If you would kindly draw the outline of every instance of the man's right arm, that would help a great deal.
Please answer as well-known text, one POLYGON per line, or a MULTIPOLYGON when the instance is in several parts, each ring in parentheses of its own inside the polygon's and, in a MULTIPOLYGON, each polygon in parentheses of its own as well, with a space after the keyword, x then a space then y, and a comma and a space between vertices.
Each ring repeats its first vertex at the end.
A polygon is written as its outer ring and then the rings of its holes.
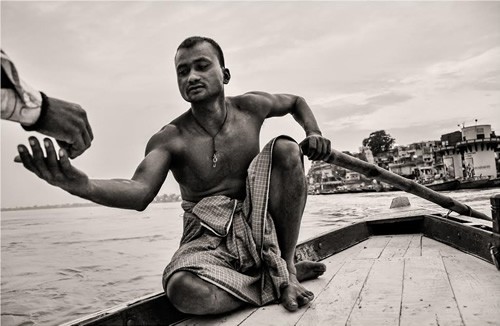
POLYGON ((167 175, 171 162, 171 155, 162 143, 163 135, 161 131, 150 139, 146 151, 146 156, 139 165, 131 179, 117 179, 105 180, 89 179, 86 174, 71 165, 67 153, 64 149, 59 149, 59 160, 52 142, 49 138, 44 140, 46 152, 46 158, 36 137, 30 137, 30 144, 33 154, 32 156, 24 145, 18 145, 19 157, 15 161, 23 163, 24 167, 49 183, 62 189, 72 194, 99 204, 113 207, 140 210, 144 210, 157 194, 167 175))

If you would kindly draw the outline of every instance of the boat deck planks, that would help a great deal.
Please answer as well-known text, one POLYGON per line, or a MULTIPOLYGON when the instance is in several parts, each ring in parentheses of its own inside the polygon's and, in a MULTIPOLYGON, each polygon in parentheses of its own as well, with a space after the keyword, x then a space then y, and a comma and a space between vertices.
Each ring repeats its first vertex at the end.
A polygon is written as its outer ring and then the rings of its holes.
MULTIPOLYGON (((310 305, 296 325, 344 325, 348 319, 351 312, 359 296, 359 294, 364 285, 368 275, 374 263, 374 259, 364 259, 356 260, 347 260, 338 273, 331 280, 325 290, 318 294, 316 299, 310 305)), ((276 320, 274 324, 279 324, 280 320, 276 320)))
POLYGON ((391 236, 375 236, 377 237, 372 237, 368 239, 361 243, 363 249, 358 252, 359 253, 352 258, 356 259, 378 259, 383 252, 386 247, 391 239, 391 236))
POLYGON ((500 273, 487 262, 481 261, 470 255, 463 257, 443 257, 445 267, 464 321, 466 325, 500 325, 500 319, 499 321, 500 301, 499 297, 500 291, 500 273))
POLYGON ((450 284, 441 257, 437 257, 432 256, 412 257, 405 259, 405 267, 401 308, 401 325, 413 325, 417 326, 426 325, 448 325, 452 326, 464 325, 450 284))
POLYGON ((404 257, 410 246, 413 236, 392 236, 389 241, 387 245, 381 254, 379 258, 391 258, 404 257))
POLYGON ((422 247, 423 235, 421 234, 416 234, 414 235, 407 235, 407 237, 411 237, 410 240, 408 247, 404 255, 405 258, 410 257, 414 257, 421 256, 422 254, 422 247))
POLYGON ((204 316, 186 320, 176 325, 325 325, 487 325, 499 325, 498 312, 500 308, 500 274, 493 265, 417 233, 408 235, 374 236, 322 261, 327 265, 327 273, 318 279, 306 282, 305 286, 316 294, 315 301, 293 313, 289 313, 280 305, 275 304, 259 308, 246 308, 239 311, 221 316, 204 316))

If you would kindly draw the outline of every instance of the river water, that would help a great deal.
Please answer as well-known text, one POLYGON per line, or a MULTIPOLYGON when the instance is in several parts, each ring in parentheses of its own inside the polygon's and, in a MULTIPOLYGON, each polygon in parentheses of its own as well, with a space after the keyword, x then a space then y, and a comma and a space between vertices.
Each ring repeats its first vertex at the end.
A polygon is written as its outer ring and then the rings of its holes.
MULTIPOLYGON (((145 212, 139 212, 100 207, 63 208, 2 212, 1 221, 1 325, 56 325, 141 296, 162 290, 161 277, 164 268, 177 248, 182 231, 182 210, 179 203, 152 204, 145 212)), ((417 197, 400 192, 341 194, 309 197, 303 219, 300 240, 305 240, 315 235, 353 223, 372 215, 388 212, 391 201, 395 196, 408 196, 413 207, 423 207, 445 213, 444 209, 417 197)), ((497 188, 482 190, 466 190, 444 193, 482 212, 491 216, 489 197, 500 192, 497 188)))

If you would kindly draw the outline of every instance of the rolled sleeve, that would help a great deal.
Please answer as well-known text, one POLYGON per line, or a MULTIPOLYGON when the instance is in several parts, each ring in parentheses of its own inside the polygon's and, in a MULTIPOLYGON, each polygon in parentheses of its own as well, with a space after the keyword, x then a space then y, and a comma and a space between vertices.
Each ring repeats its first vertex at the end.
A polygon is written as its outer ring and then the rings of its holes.
POLYGON ((39 118, 41 110, 42 98, 40 92, 36 90, 22 80, 14 64, 6 54, 1 50, 1 57, 2 80, 1 99, 1 118, 4 119, 18 122, 26 126, 33 125, 39 118), (3 80, 5 78, 8 80, 3 80))

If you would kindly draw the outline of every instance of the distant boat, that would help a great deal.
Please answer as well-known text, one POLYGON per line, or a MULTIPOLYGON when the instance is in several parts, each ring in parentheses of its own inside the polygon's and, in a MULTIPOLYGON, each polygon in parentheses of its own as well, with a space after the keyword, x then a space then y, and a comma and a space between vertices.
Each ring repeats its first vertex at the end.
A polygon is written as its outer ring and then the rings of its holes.
POLYGON ((476 189, 493 187, 494 185, 494 178, 493 180, 487 179, 476 179, 474 180, 469 180, 461 181, 460 184, 460 189, 476 189))
POLYGON ((424 185, 427 187, 433 190, 438 191, 442 191, 455 190, 459 189, 460 185, 460 181, 455 179, 455 180, 446 181, 437 183, 430 184, 424 185))
POLYGON ((425 185, 427 187, 433 190, 438 191, 444 191, 464 189, 480 189, 487 188, 500 187, 500 177, 495 179, 486 179, 466 180, 462 181, 457 179, 438 183, 429 184, 425 185))

